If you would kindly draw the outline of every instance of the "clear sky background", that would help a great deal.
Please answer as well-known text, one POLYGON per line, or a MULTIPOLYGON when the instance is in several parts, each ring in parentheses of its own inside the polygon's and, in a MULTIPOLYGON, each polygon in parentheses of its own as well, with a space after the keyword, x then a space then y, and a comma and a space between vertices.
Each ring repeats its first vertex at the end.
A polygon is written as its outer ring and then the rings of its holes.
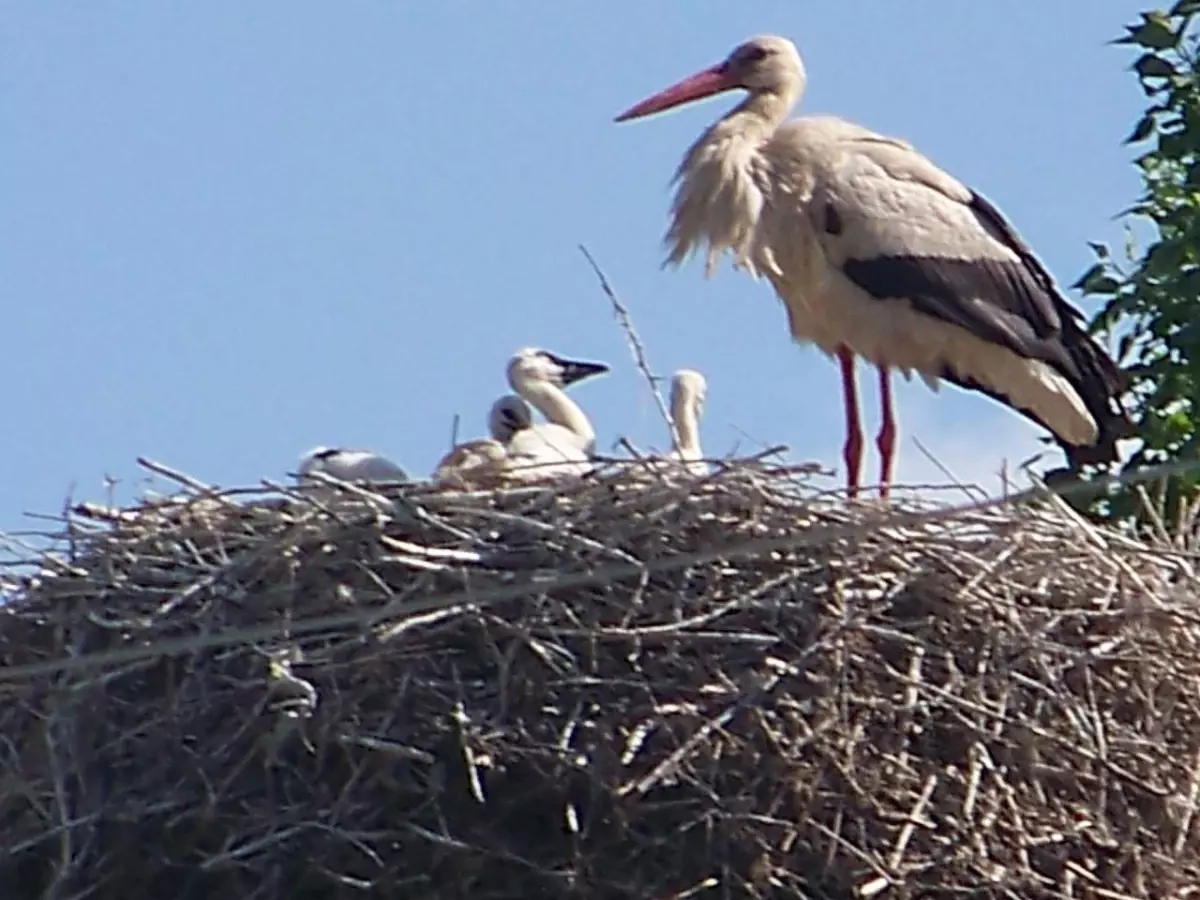
MULTIPOLYGON (((126 500, 137 491, 142 454, 224 487, 281 477, 315 444, 376 448, 424 476, 447 448, 453 413, 462 414, 464 438, 483 434, 488 405, 505 390, 504 362, 526 344, 612 364, 614 373, 576 388, 607 450, 620 434, 643 448, 670 440, 578 244, 587 243, 629 306, 657 371, 696 366, 711 382, 703 435, 710 456, 784 442, 795 457, 841 467, 842 417, 836 365, 788 340, 783 310, 769 288, 727 267, 705 282, 702 263, 660 271, 671 174, 687 145, 733 102, 725 97, 620 127, 611 118, 634 102, 719 58, 748 35, 774 31, 797 41, 811 76, 801 113, 834 113, 910 141, 1000 205, 1065 285, 1091 263, 1087 240, 1122 240, 1115 216, 1140 189, 1123 140, 1143 106, 1127 49, 1105 45, 1143 7, 1140 1, 965 3, 961 0, 717 3, 359 2, 74 3, 33 0, 5 4, 0 24, 0 275, 5 327, 0 372, 7 389, 0 458, 0 528, 23 527, 23 511, 57 511, 72 483, 77 497, 103 497, 106 474, 121 479, 126 500)), ((913 384, 898 391, 902 432, 900 480, 943 480, 911 441, 915 435, 961 478, 994 485, 1003 458, 1015 463, 1039 450, 1038 428, 981 396, 913 384)), ((869 433, 878 425, 872 372, 862 370, 869 433)))

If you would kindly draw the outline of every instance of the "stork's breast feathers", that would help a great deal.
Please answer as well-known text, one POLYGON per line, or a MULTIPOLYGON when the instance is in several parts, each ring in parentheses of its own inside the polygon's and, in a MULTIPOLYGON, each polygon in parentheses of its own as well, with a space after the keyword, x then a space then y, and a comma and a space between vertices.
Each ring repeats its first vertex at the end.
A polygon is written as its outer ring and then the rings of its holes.
POLYGON ((755 277, 780 271, 772 249, 762 238, 760 227, 766 203, 768 175, 752 146, 734 140, 712 144, 697 143, 689 152, 677 176, 677 186, 672 209, 672 221, 664 240, 668 251, 666 265, 678 265, 706 245, 706 275, 711 276, 720 257, 727 251, 732 254, 735 267, 746 271, 755 277))

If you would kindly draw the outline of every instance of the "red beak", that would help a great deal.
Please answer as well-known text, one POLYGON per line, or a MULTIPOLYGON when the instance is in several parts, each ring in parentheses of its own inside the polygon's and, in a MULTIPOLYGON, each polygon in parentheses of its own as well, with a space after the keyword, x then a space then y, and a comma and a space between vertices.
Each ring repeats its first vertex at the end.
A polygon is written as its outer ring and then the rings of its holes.
POLYGON ((730 79, 726 72, 724 64, 719 64, 688 77, 630 108, 616 117, 615 122, 621 122, 646 116, 738 87, 738 84, 730 79))

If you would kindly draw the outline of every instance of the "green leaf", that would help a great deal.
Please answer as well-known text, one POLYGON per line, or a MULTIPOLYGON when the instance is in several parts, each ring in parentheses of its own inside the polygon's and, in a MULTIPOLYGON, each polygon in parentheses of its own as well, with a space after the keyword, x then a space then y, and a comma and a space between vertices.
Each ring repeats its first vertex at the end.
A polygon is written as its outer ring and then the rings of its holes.
POLYGON ((1081 289, 1087 292, 1087 284, 1105 273, 1106 267, 1103 263, 1097 262, 1084 272, 1071 286, 1071 290, 1076 290, 1081 289))
POLYGON ((1120 283, 1112 277, 1107 275, 1098 278, 1083 287, 1084 293, 1091 294, 1107 295, 1115 293, 1120 288, 1120 283))
POLYGON ((1150 136, 1154 129, 1156 122, 1155 116, 1151 113, 1146 113, 1138 122, 1132 131, 1123 141, 1124 144, 1133 144, 1141 142, 1145 140, 1150 136))
POLYGON ((1138 336, 1133 332, 1129 332, 1121 337, 1118 342, 1117 353, 1116 355, 1118 360, 1121 360, 1128 356, 1138 336))
POLYGON ((1150 253, 1146 253, 1146 259, 1143 267, 1147 275, 1154 276, 1168 276, 1180 274, 1180 265, 1187 250, 1179 245, 1169 241, 1160 241, 1150 249, 1150 253))
POLYGON ((1181 36, 1172 28, 1170 20, 1160 12, 1151 12, 1143 15, 1144 24, 1139 27, 1135 33, 1135 40, 1142 46, 1158 50, 1169 49, 1176 47, 1181 36))
MULTIPOLYGON (((1200 446, 1200 27, 1200 0, 1170 0, 1169 12, 1146 11, 1113 42, 1138 48, 1130 55, 1132 73, 1148 100, 1124 143, 1133 145, 1134 171, 1141 179, 1141 189, 1121 217, 1126 218, 1126 243, 1120 265, 1113 262, 1121 247, 1089 242, 1094 262, 1074 286, 1100 303, 1088 323, 1089 332, 1108 342, 1134 385, 1125 400, 1141 444, 1120 468, 1126 472, 1148 463, 1195 457, 1200 446), (1132 221, 1146 237, 1143 252, 1132 243, 1132 221)), ((1118 489, 1088 508, 1088 515, 1139 529, 1147 514, 1128 490, 1118 489)), ((1166 522, 1174 522, 1183 503, 1200 494, 1200 477, 1173 478, 1155 499, 1166 522)))
POLYGON ((1154 53, 1146 52, 1134 63, 1133 67, 1143 79, 1168 77, 1177 74, 1177 70, 1169 61, 1154 53))
POLYGON ((1185 129, 1181 129, 1172 133, 1160 135, 1159 144, 1160 151, 1174 161, 1196 150, 1198 135, 1185 129))
POLYGON ((1088 269, 1071 287, 1080 290, 1086 294, 1099 294, 1106 295, 1115 293, 1120 286, 1120 282, 1109 274, 1109 267, 1106 263, 1098 262, 1088 269))
POLYGON ((1126 27, 1127 35, 1114 41, 1115 44, 1135 44, 1153 50, 1171 49, 1177 46, 1180 36, 1171 26, 1170 21, 1160 12, 1143 13, 1143 22, 1139 25, 1126 27))
POLYGON ((1134 36, 1137 30, 1137 26, 1125 26, 1126 32, 1127 32, 1124 36, 1115 39, 1110 42, 1115 45, 1131 45, 1136 43, 1134 36))

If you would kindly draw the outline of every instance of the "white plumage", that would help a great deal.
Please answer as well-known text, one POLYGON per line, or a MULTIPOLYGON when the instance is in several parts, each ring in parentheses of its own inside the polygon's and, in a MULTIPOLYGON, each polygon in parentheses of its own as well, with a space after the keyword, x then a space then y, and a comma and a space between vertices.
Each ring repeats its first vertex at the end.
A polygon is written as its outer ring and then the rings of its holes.
POLYGON ((516 394, 506 394, 494 402, 488 416, 489 438, 468 441, 456 446, 436 466, 433 478, 436 483, 460 488, 475 484, 487 484, 501 476, 507 463, 506 445, 516 434, 532 425, 532 412, 528 404, 516 394))
POLYGON ((586 414, 566 393, 564 388, 588 377, 608 372, 605 364, 569 360, 538 348, 527 348, 520 351, 510 360, 507 370, 508 383, 517 394, 545 416, 547 421, 518 431, 505 446, 508 474, 513 477, 538 479, 585 473, 591 468, 588 462, 595 447, 595 431, 586 414))
POLYGON ((381 455, 371 451, 336 448, 319 447, 302 456, 297 472, 302 478, 318 471, 348 482, 397 482, 408 481, 409 477, 403 468, 381 455))
POLYGON ((858 408, 854 355, 879 366, 883 422, 877 441, 883 461, 882 490, 891 482, 896 432, 888 370, 919 374, 933 388, 941 379, 988 394, 1051 430, 1074 466, 1116 458, 1115 442, 1130 429, 1117 397, 1128 383, 1110 358, 1085 334, 1078 311, 1067 302, 1042 264, 993 205, 930 162, 909 144, 827 115, 782 123, 803 92, 807 75, 795 46, 784 38, 768 36, 746 41, 721 62, 630 108, 617 121, 637 118, 729 89, 744 88, 749 96, 699 138, 679 166, 667 242, 669 263, 678 264, 705 247, 709 273, 722 253, 732 253, 735 266, 770 279, 786 310, 792 337, 840 359, 846 400, 847 434, 845 453, 850 494, 857 490, 863 440, 858 408))
POLYGON ((685 464, 689 470, 699 473, 705 468, 702 462, 703 454, 699 433, 699 422, 702 417, 707 395, 707 382, 703 375, 697 371, 689 369, 679 369, 672 378, 670 397, 671 413, 678 439, 678 446, 668 454, 668 458, 685 464))

